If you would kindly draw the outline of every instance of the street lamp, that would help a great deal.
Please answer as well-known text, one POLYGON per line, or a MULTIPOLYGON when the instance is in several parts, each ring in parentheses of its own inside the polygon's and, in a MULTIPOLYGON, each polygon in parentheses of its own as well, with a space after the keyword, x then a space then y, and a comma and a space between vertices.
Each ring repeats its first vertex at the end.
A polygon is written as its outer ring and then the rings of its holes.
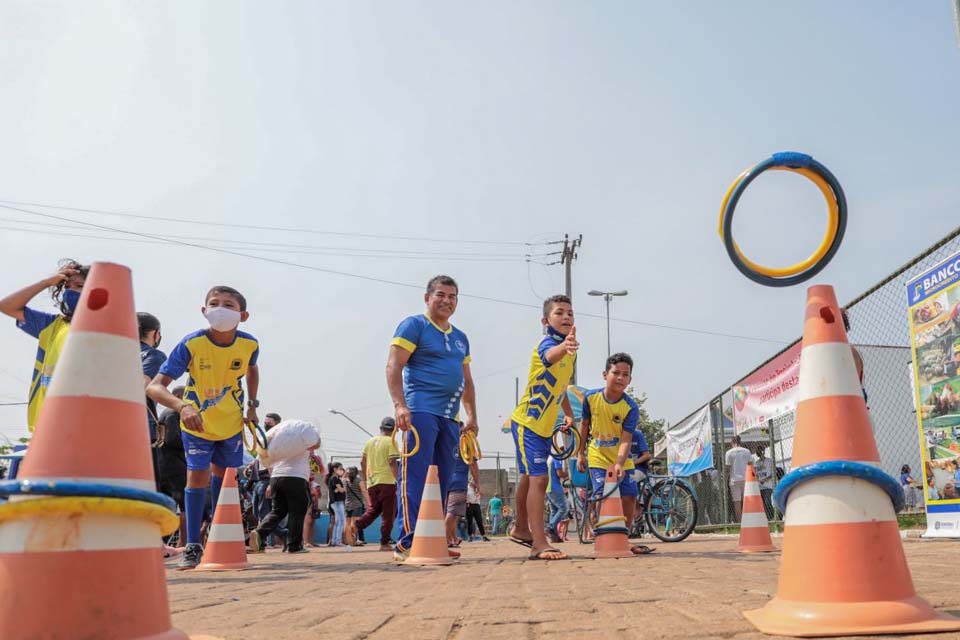
POLYGON ((338 415, 342 416, 370 437, 374 437, 373 434, 368 431, 362 426, 357 422, 351 418, 346 414, 335 409, 332 408, 328 410, 331 414, 338 415))
POLYGON ((587 295, 594 296, 603 297, 606 303, 607 338, 608 348, 608 358, 611 354, 610 339, 610 302, 613 296, 619 297, 626 296, 629 292, 625 290, 609 292, 594 290, 590 290, 587 295))

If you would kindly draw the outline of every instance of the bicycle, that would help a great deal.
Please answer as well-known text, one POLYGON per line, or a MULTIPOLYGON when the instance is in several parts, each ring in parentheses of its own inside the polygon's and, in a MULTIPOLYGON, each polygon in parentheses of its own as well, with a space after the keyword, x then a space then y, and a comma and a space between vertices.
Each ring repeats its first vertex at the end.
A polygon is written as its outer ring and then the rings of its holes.
MULTIPOLYGON (((639 480, 638 513, 630 528, 630 536, 639 538, 647 531, 664 542, 679 542, 687 538, 696 526, 698 516, 696 492, 686 481, 679 477, 648 474, 639 480)), ((598 520, 602 502, 609 497, 585 488, 570 486, 582 495, 574 495, 574 519, 577 525, 578 538, 582 544, 593 543, 593 527, 598 520)))

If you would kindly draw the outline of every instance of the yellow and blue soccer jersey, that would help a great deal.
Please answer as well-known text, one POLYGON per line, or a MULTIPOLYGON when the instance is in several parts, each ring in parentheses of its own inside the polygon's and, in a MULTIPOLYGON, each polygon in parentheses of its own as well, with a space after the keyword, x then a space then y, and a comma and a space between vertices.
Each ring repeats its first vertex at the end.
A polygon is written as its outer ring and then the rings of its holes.
POLYGON ((529 429, 541 437, 551 437, 556 424, 561 401, 573 374, 576 354, 566 354, 559 360, 551 365, 545 356, 548 350, 562 343, 566 337, 553 330, 548 324, 547 333, 533 351, 526 390, 512 416, 512 421, 529 429))
POLYGON ((188 335, 179 342, 161 368, 159 373, 176 379, 188 371, 189 377, 183 399, 201 412, 203 419, 203 432, 195 432, 181 425, 181 430, 203 439, 217 441, 233 437, 241 431, 243 423, 244 391, 241 382, 249 366, 256 365, 259 354, 258 341, 251 335, 238 331, 233 343, 224 346, 216 344, 210 339, 207 330, 200 330, 188 335))
MULTIPOLYGON (((625 393, 617 402, 607 402, 603 388, 588 391, 584 396, 583 407, 583 420, 590 420, 590 441, 587 455, 589 468, 605 469, 616 464, 623 430, 632 435, 637 431, 639 420, 639 409, 635 401, 625 393)), ((623 468, 626 470, 635 468, 629 453, 623 468)))
POLYGON ((35 428, 46 393, 51 381, 55 368, 69 332, 70 324, 61 316, 24 308, 24 322, 17 321, 17 326, 28 334, 38 339, 37 354, 29 390, 28 411, 28 428, 32 432, 35 428))
POLYGON ((397 346, 411 353, 403 372, 405 402, 412 412, 423 412, 453 420, 458 415, 464 387, 464 365, 470 362, 469 342, 465 334, 451 325, 445 332, 426 315, 406 317, 397 328, 391 344, 397 346))

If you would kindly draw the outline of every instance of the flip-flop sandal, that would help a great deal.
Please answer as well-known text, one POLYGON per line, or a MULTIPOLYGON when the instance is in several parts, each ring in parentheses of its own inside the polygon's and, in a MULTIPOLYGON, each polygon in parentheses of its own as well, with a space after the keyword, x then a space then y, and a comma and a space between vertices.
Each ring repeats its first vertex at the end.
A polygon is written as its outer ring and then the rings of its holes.
POLYGON ((550 547, 539 552, 528 556, 528 560, 547 561, 567 560, 570 558, 558 549, 550 547), (558 554, 562 557, 543 557, 546 553, 558 554))
POLYGON ((656 549, 649 547, 645 545, 636 545, 631 548, 631 552, 635 555, 647 555, 655 552, 656 549))
POLYGON ((533 543, 533 539, 526 540, 514 537, 515 536, 507 536, 510 541, 522 546, 532 549, 533 543))
POLYGON ((448 548, 448 556, 453 558, 457 558, 461 557, 461 552, 451 549, 448 548))

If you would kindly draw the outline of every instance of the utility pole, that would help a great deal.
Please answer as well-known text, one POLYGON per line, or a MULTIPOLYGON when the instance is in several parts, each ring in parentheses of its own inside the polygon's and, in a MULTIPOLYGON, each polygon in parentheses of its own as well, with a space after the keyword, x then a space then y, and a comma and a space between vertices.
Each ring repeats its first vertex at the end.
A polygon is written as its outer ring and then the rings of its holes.
MULTIPOLYGON (((565 233, 560 262, 565 266, 565 274, 566 296, 572 300, 572 265, 578 256, 578 251, 582 243, 582 234, 579 234, 577 238, 570 240, 569 235, 565 233)), ((575 362, 570 384, 576 385, 577 381, 577 368, 575 362)))

